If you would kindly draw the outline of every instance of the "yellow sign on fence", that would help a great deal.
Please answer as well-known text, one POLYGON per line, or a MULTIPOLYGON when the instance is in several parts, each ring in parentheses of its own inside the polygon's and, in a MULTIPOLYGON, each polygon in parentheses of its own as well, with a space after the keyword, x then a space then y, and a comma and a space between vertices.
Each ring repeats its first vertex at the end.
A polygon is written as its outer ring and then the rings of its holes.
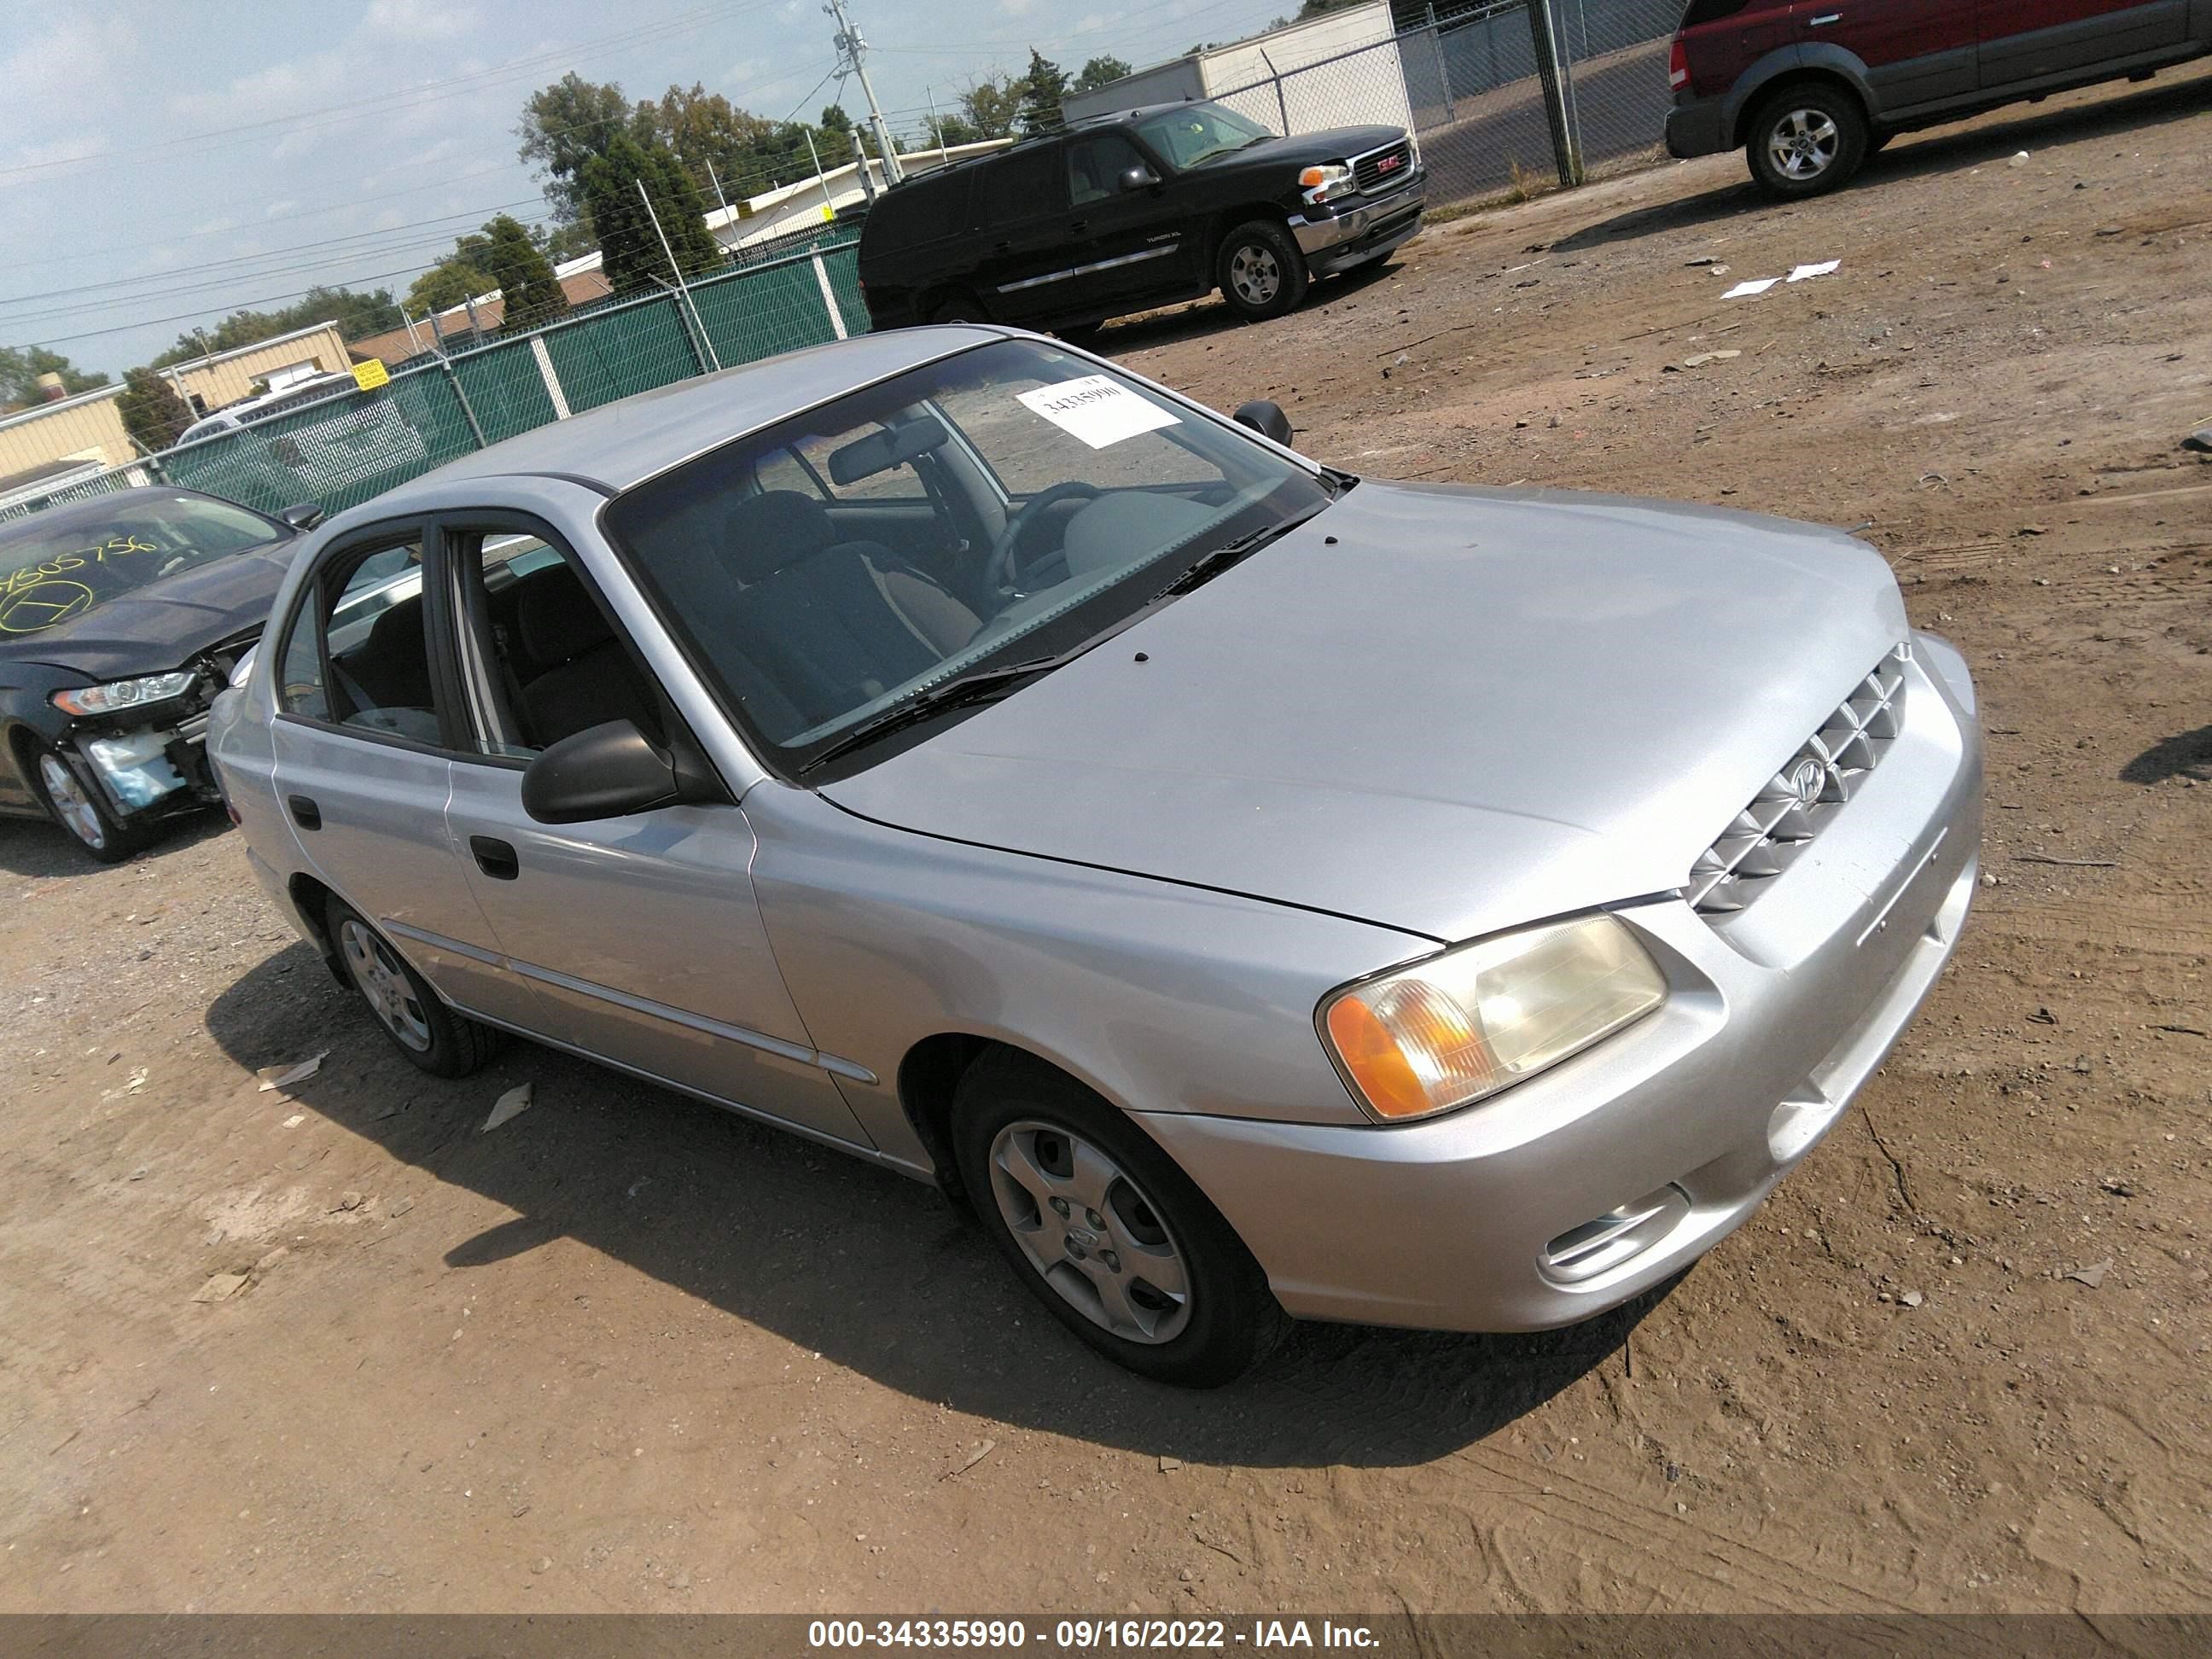
POLYGON ((353 365, 352 371, 359 389, 370 392, 388 384, 391 377, 385 363, 380 359, 370 359, 353 365))

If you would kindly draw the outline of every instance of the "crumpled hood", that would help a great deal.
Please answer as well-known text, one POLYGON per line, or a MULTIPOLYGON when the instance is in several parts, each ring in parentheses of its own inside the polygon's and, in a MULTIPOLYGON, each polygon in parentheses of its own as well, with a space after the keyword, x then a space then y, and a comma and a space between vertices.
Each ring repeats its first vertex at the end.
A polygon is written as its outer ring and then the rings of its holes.
POLYGON ((293 537, 263 549, 222 557, 102 601, 81 615, 37 631, 0 635, 0 657, 76 671, 96 683, 177 669, 208 647, 264 625, 290 561, 302 543, 293 537))
POLYGON ((1723 510, 1596 495, 1365 483, 1292 533, 1062 669, 822 793, 847 810, 927 834, 1261 896, 1449 939, 1681 885, 1693 860, 1908 629, 1899 593, 1881 556, 1842 532, 1723 510))

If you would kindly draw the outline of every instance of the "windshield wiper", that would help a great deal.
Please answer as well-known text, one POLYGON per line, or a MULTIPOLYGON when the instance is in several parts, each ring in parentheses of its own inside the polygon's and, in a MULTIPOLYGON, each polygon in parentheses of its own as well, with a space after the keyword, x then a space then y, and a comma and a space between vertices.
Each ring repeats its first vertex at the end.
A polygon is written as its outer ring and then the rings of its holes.
POLYGON ((1018 683, 1059 667, 1097 643, 1092 639, 1060 654, 966 670, 865 720, 830 743, 798 769, 801 775, 891 732, 960 707, 994 700, 1018 688, 1018 683))
POLYGON ((1307 521, 1305 517, 1263 527, 1216 548, 1200 556, 1154 595, 1156 601, 1188 592, 1307 521))

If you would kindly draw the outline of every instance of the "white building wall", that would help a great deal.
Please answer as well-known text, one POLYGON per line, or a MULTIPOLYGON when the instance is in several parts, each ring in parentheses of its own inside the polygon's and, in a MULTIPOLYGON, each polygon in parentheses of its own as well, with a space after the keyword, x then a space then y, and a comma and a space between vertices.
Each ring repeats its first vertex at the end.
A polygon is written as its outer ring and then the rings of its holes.
POLYGON ((1343 9, 1199 57, 1204 93, 1255 121, 1289 135, 1359 125, 1390 125, 1412 129, 1414 124, 1388 0, 1371 0, 1371 3, 1343 9), (1270 83, 1278 73, 1284 77, 1279 87, 1270 83))

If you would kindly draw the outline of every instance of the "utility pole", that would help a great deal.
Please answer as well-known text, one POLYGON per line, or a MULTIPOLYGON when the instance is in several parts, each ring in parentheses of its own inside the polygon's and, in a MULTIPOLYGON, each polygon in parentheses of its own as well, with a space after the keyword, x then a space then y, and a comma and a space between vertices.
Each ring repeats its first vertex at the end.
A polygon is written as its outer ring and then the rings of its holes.
POLYGON ((807 144, 819 186, 822 191, 825 221, 834 217, 835 210, 833 197, 823 170, 811 128, 805 129, 807 144))
POLYGON ((833 40, 841 55, 841 67, 848 66, 857 77, 868 107, 884 167, 886 185, 899 182, 902 177, 890 132, 865 66, 866 42, 847 15, 844 0, 828 0, 823 9, 833 17, 839 27, 833 40))
POLYGON ((726 217, 728 211, 728 205, 712 160, 708 158, 706 164, 714 186, 719 205, 726 217))
POLYGON ((933 94, 933 88, 930 88, 927 92, 932 123, 938 143, 940 168, 946 163, 946 147, 941 119, 939 116, 933 94))

